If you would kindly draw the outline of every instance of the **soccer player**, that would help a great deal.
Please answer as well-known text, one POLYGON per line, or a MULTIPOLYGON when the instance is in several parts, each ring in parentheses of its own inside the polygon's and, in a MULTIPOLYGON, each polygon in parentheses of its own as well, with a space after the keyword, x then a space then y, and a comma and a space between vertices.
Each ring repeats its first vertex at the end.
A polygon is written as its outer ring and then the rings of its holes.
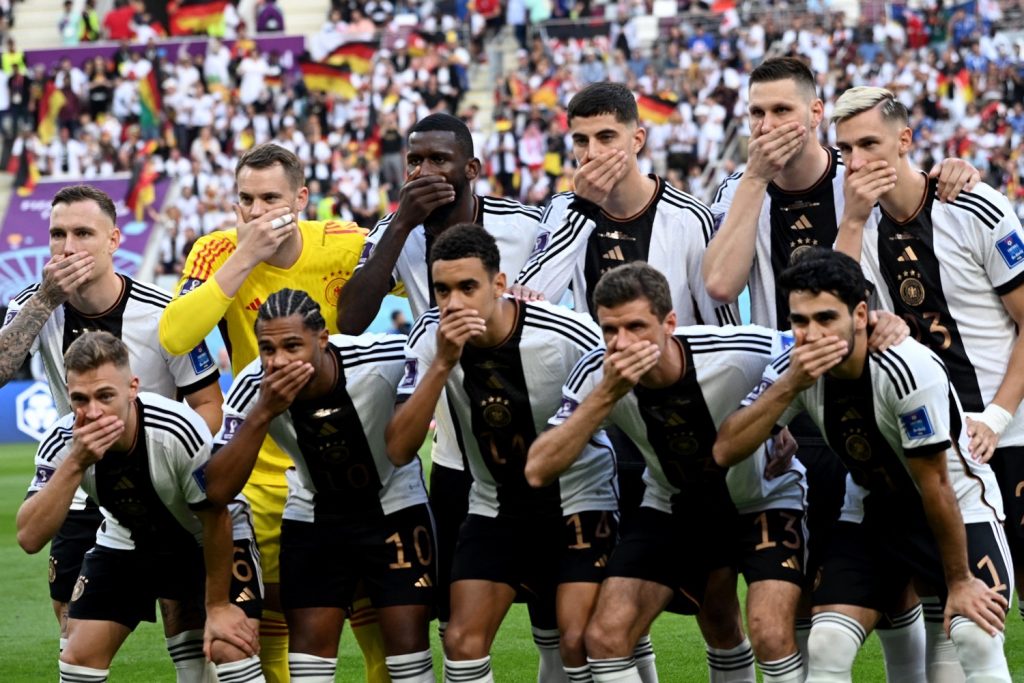
POLYGON ((413 683, 434 683, 427 627, 434 602, 434 547, 432 523, 419 459, 396 469, 385 450, 384 432, 393 411, 398 384, 404 372, 404 335, 329 336, 318 304, 307 293, 285 288, 269 296, 257 312, 256 333, 260 354, 235 380, 226 402, 224 423, 215 443, 220 447, 207 471, 209 496, 214 501, 231 498, 241 489, 258 457, 259 445, 269 435, 295 461, 281 532, 281 577, 282 603, 290 634, 289 666, 292 678, 310 683, 333 682, 345 607, 351 604, 357 582, 363 582, 375 607, 383 635, 387 667, 392 680, 413 683))
POLYGON ((617 529, 613 461, 609 442, 599 433, 572 467, 547 488, 531 489, 524 473, 528 449, 560 402, 560 387, 577 360, 602 343, 596 326, 586 317, 549 304, 505 299, 506 275, 500 272, 500 257, 495 238, 478 225, 467 224, 451 227, 435 241, 430 253, 432 285, 438 307, 419 318, 408 340, 406 372, 399 392, 409 397, 396 412, 387 430, 388 454, 398 466, 415 459, 443 388, 453 407, 452 418, 473 478, 468 515, 461 528, 452 571, 451 616, 444 638, 446 682, 492 681, 489 651, 501 622, 520 591, 533 601, 556 605, 565 673, 570 681, 588 680, 582 637, 617 529))
MULTIPOLYGON (((27 288, 12 299, 0 337, 0 386, 8 383, 29 353, 40 355, 58 413, 62 416, 70 413, 63 355, 72 343, 87 331, 108 331, 126 344, 132 366, 138 374, 141 391, 152 392, 171 399, 183 397, 213 431, 220 425, 222 398, 217 367, 204 341, 200 340, 184 356, 172 356, 162 349, 152 332, 171 297, 166 292, 116 272, 112 261, 120 240, 114 202, 104 192, 86 185, 64 187, 52 198, 49 230, 51 259, 43 268, 42 281, 27 288)), ((61 627, 61 649, 67 639, 67 610, 75 580, 79 576, 83 556, 93 545, 102 516, 95 502, 79 491, 74 497, 63 526, 53 538, 49 561, 49 583, 54 612, 61 627)), ((205 666, 201 656, 185 657, 181 653, 198 654, 197 650, 169 637, 168 647, 172 649, 176 662, 184 668, 205 666)))
MULTIPOLYGON (((304 186, 303 165, 295 155, 283 147, 270 143, 253 147, 241 157, 236 168, 239 204, 235 209, 239 225, 234 229, 213 232, 198 239, 188 256, 175 299, 167 306, 159 324, 159 341, 171 354, 184 354, 219 325, 230 353, 233 372, 237 375, 259 355, 253 328, 259 308, 275 290, 295 286, 310 293, 332 325, 340 294, 358 260, 365 234, 354 223, 298 221, 308 201, 308 189, 304 186)), ((252 507, 266 586, 267 608, 261 626, 261 657, 267 677, 274 683, 288 680, 287 627, 280 611, 278 553, 281 517, 288 488, 283 473, 292 461, 270 440, 266 440, 244 492, 252 507)), ((353 628, 367 661, 368 680, 381 683, 387 679, 378 634, 370 635, 364 628, 353 628)))
POLYGON ((967 415, 970 454, 980 462, 989 462, 996 474, 1008 512, 1006 528, 1019 588, 1024 574, 1024 500, 1021 489, 1024 478, 1024 340, 1018 331, 1024 319, 1024 230, 1007 198, 983 182, 949 202, 940 202, 935 181, 914 170, 907 159, 913 145, 907 110, 889 91, 879 88, 852 88, 839 97, 833 114, 838 144, 849 166, 846 182, 847 201, 836 246, 862 263, 884 288, 891 309, 908 320, 918 340, 933 350, 944 362, 967 415))
MULTIPOLYGON (((574 96, 568 107, 568 120, 575 158, 579 166, 574 177, 574 192, 555 194, 542 220, 551 231, 550 244, 532 257, 516 279, 523 286, 543 292, 550 301, 559 301, 571 284, 575 309, 596 316, 591 296, 599 278, 607 270, 632 261, 646 261, 669 278, 673 306, 680 324, 735 324, 740 321, 734 305, 720 305, 707 296, 701 276, 701 261, 713 229, 712 216, 702 201, 676 189, 662 178, 641 174, 636 157, 646 143, 646 130, 641 127, 636 99, 626 85, 604 82, 589 85, 574 96)), ((722 662, 722 675, 753 676, 753 659, 742 633, 741 615, 735 595, 735 578, 723 575, 716 578, 715 598, 706 601, 706 611, 698 619, 709 646, 709 666, 722 662), (749 660, 750 667, 744 674, 734 666, 736 659, 749 660)), ((639 507, 644 493, 642 478, 644 460, 637 448, 614 426, 607 431, 616 451, 622 515, 628 515, 639 507)), ((637 656, 652 658, 648 637, 640 642, 637 656)))
MULTIPOLYGON (((254 597, 260 593, 258 569, 251 556, 244 560, 248 580, 232 582, 232 519, 225 505, 211 503, 204 492, 204 471, 210 455, 211 432, 195 412, 175 401, 138 390, 140 378, 133 376, 126 345, 107 332, 90 332, 73 342, 65 355, 68 395, 73 412, 60 419, 41 441, 36 457, 36 473, 17 516, 18 544, 29 553, 38 552, 60 528, 79 485, 102 507, 104 520, 77 579, 69 608, 69 639, 59 661, 61 683, 101 683, 107 680, 110 664, 118 649, 140 621, 155 621, 154 600, 159 597, 174 599, 183 606, 175 627, 181 633, 205 627, 205 636, 196 645, 217 664, 219 680, 262 681, 258 652, 259 599, 232 605, 228 595, 246 591, 254 597)), ((197 683, 206 680, 201 670, 186 680, 197 683)))
MULTIPOLYGON (((880 610, 897 598, 912 578, 922 595, 937 597, 967 681, 1009 681, 1002 632, 1013 580, 1002 525, 1002 505, 992 469, 967 457, 969 439, 958 400, 945 367, 934 353, 910 338, 882 353, 869 353, 866 341, 868 284, 857 262, 840 252, 816 248, 785 271, 778 283, 787 294, 796 343, 766 369, 762 382, 720 428, 714 451, 716 463, 730 466, 758 448, 765 438, 805 410, 847 467, 862 496, 853 511, 860 523, 839 522, 825 550, 820 580, 815 589, 808 681, 819 683, 851 680, 851 670, 858 648, 880 617, 880 610)), ((929 670, 928 680, 950 681, 945 671, 929 670)))
MULTIPOLYGON (((586 646, 594 681, 642 681, 632 656, 636 643, 663 609, 695 615, 701 607, 712 571, 739 563, 749 586, 747 616, 766 682, 803 681, 804 667, 792 633, 804 575, 805 549, 803 519, 802 467, 774 460, 767 444, 756 457, 730 472, 713 464, 711 452, 718 425, 757 383, 769 361, 783 349, 789 337, 764 327, 677 326, 668 279, 648 264, 632 263, 609 270, 598 282, 592 298, 607 348, 592 351, 578 362, 564 388, 561 406, 548 423, 555 426, 537 438, 530 450, 526 476, 535 485, 546 483, 572 463, 595 430, 615 423, 640 449, 646 462, 644 503, 635 515, 624 520, 621 538, 611 557, 595 612, 586 633, 586 646), (740 515, 730 490, 734 488, 756 500, 740 515)), ((732 661, 746 670, 749 661, 732 661)), ((722 678, 712 669, 712 682, 722 678)))
MULTIPOLYGON (((787 299, 777 290, 777 278, 798 254, 813 246, 833 246, 844 203, 843 185, 846 169, 837 150, 819 144, 819 130, 825 106, 818 96, 814 74, 797 58, 768 59, 751 72, 747 97, 751 132, 746 169, 728 177, 718 190, 711 206, 716 228, 703 263, 703 276, 709 295, 718 301, 735 301, 749 283, 751 323, 779 329, 789 328, 787 299)), ((846 473, 807 417, 800 417, 789 426, 799 445, 798 456, 807 468, 809 488, 809 576, 814 576, 817 565, 817 539, 827 538, 843 501, 846 473)), ((915 675, 897 662, 920 662, 921 626, 917 601, 911 597, 904 605, 896 604, 889 619, 894 627, 879 630, 890 680, 905 680, 915 675)), ((981 176, 962 160, 947 160, 930 172, 939 178, 942 196, 952 200, 965 185, 969 189, 981 176)), ((809 624, 802 619, 799 636, 805 642, 809 624)))
MULTIPOLYGON (((436 304, 428 264, 429 247, 451 226, 465 222, 478 223, 496 239, 501 257, 501 272, 517 273, 533 252, 545 249, 549 233, 540 224, 542 210, 508 199, 474 195, 472 185, 480 171, 480 161, 474 157, 473 140, 466 123, 442 112, 422 118, 409 131, 406 159, 410 173, 400 193, 398 210, 382 219, 367 236, 365 248, 352 280, 353 287, 343 291, 338 310, 338 330, 345 334, 361 334, 374 318, 387 291, 407 296, 413 314, 417 319, 436 304)), ((465 471, 448 404, 443 396, 437 407, 430 485, 432 508, 436 520, 439 550, 438 615, 442 636, 448 617, 448 584, 459 528, 466 516, 471 478, 465 471)), ((552 615, 538 613, 535 606, 531 611, 534 639, 541 656, 540 675, 544 679, 549 671, 560 674, 561 666, 557 649, 557 628, 552 615)))

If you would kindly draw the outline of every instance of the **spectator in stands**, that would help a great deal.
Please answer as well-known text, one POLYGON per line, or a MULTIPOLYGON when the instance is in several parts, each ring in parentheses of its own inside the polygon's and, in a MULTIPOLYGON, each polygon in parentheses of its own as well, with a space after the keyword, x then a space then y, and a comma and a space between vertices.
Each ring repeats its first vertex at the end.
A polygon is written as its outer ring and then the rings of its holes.
POLYGON ((111 40, 130 40, 134 35, 132 28, 135 13, 139 11, 141 3, 137 3, 136 0, 115 0, 113 9, 108 12, 104 18, 102 23, 106 39, 111 40))
POLYGON ((6 43, 6 49, 0 57, 0 68, 9 75, 13 75, 16 66, 22 71, 26 71, 26 66, 23 51, 17 50, 14 38, 7 38, 6 43))

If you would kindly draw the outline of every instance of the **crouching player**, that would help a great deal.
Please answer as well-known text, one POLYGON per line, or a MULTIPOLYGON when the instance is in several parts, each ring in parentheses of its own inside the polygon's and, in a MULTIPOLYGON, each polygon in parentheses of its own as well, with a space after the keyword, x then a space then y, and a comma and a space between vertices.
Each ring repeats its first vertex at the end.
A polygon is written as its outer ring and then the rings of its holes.
POLYGON ((223 427, 215 441, 219 448, 209 467, 210 497, 221 501, 233 497, 247 481, 267 433, 295 462, 286 474, 290 485, 281 528, 281 596, 290 635, 288 660, 291 677, 310 683, 334 682, 339 637, 358 582, 362 581, 378 613, 390 678, 408 683, 434 683, 428 633, 436 574, 433 529, 419 459, 399 468, 392 465, 386 452, 384 432, 393 412, 397 390, 405 366, 404 335, 329 336, 319 305, 306 293, 285 288, 271 295, 258 311, 255 327, 259 356, 238 375, 226 399, 223 427))
MULTIPOLYGON (((103 683, 115 654, 139 621, 155 621, 155 599, 166 598, 180 602, 179 623, 166 628, 169 634, 181 636, 205 628, 204 651, 215 664, 219 678, 236 682, 263 681, 257 651, 262 588, 247 513, 238 514, 235 532, 239 545, 232 543, 232 517, 224 503, 213 503, 205 493, 205 470, 209 460, 212 437, 203 420, 187 406, 154 394, 138 392, 139 379, 133 376, 125 344, 107 332, 86 333, 69 346, 65 358, 71 413, 58 421, 41 441, 36 457, 36 474, 17 516, 18 543, 29 553, 39 552, 61 527, 78 485, 101 506, 104 517, 94 546, 86 555, 69 607, 69 641, 60 658, 60 682, 103 683), (232 595, 251 597, 232 605, 232 595)), ((204 681, 201 670, 194 681, 204 681)))

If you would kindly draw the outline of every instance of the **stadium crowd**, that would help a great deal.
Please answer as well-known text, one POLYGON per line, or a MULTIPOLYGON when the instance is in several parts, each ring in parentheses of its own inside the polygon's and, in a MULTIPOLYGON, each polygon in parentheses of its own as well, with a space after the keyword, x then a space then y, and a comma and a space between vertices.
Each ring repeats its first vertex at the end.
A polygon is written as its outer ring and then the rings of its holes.
POLYGON ((697 617, 712 683, 766 683, 849 682, 859 647, 877 628, 890 681, 1011 681, 1004 633, 1024 555, 1024 389, 1024 234, 1019 176, 1024 166, 1024 49, 999 32, 997 3, 921 7, 890 17, 864 11, 855 27, 820 6, 759 8, 756 22, 734 3, 686 3, 687 19, 650 34, 649 6, 512 2, 468 8, 470 36, 457 32, 460 11, 423 4, 416 30, 398 29, 408 8, 382 3, 337 5, 306 55, 264 53, 240 22, 232 45, 211 37, 203 54, 163 54, 158 41, 122 45, 114 58, 25 74, 13 55, 3 62, 9 88, 28 87, 3 121, 15 137, 8 156, 69 183, 52 198, 49 263, 4 315, 0 384, 33 352, 40 357, 62 416, 40 443, 28 495, 17 513, 18 544, 32 554, 51 544, 49 592, 61 630, 60 681, 105 683, 120 645, 160 602, 168 650, 180 681, 333 681, 341 626, 348 619, 364 654, 368 681, 434 682, 429 622, 439 620, 446 683, 493 683, 490 650, 512 602, 528 602, 540 682, 657 683, 650 625, 663 610, 697 617), (173 178, 180 195, 151 217, 164 235, 163 270, 180 276, 173 296, 114 270, 118 236, 112 199, 86 183, 118 169, 173 178), (387 294, 406 295, 415 318, 406 336, 365 334, 387 294), (463 104, 472 63, 499 72, 491 123, 463 104), (225 395, 205 339, 217 327, 226 339, 233 380, 225 395), (508 23, 518 51, 507 71, 497 37, 508 23), (341 54, 347 63, 340 95, 337 72, 308 66, 341 54), (418 453, 433 429, 429 495, 418 453), (611 16, 608 35, 587 36, 587 17, 611 16), (749 292, 751 325, 739 325, 738 297, 749 292), (371 53, 341 49, 383 31, 371 53), (744 623, 736 587, 740 573, 748 586, 744 623))

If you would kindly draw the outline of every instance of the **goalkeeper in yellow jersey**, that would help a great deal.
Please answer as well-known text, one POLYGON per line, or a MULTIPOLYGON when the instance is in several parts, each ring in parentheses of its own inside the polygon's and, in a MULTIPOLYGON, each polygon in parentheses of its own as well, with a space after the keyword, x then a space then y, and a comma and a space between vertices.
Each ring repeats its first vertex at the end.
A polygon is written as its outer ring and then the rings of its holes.
MULTIPOLYGON (((335 321, 339 292, 351 276, 360 254, 366 232, 351 222, 298 220, 309 201, 302 164, 296 155, 282 147, 271 143, 254 147, 242 156, 236 168, 238 227, 214 232, 198 239, 189 253, 175 299, 166 307, 159 326, 160 343, 172 354, 186 354, 219 325, 231 358, 232 370, 236 375, 258 356, 254 327, 259 307, 271 294, 285 287, 307 291, 320 305, 332 333, 336 333, 335 321)), ((282 513, 288 490, 284 472, 292 462, 269 437, 265 442, 243 492, 252 506, 266 589, 265 609, 261 623, 261 657, 268 682, 288 681, 287 628, 280 606, 278 553, 282 513)), ((373 612, 366 606, 350 616, 353 630, 363 650, 369 683, 388 682, 381 639, 373 612)))

